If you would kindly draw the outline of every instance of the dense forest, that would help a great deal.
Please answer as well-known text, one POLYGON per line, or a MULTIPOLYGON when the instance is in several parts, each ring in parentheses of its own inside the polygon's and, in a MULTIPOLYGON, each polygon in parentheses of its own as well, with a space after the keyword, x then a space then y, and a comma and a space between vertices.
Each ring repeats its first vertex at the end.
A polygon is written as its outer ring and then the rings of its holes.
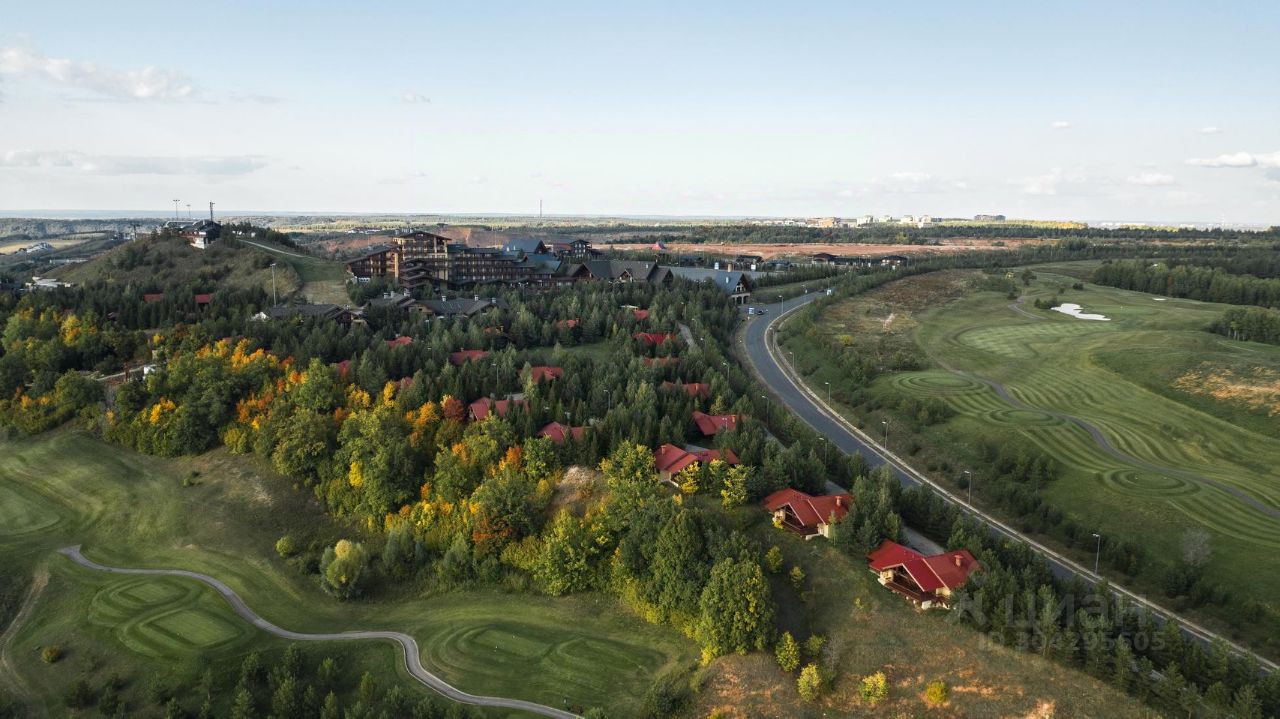
POLYGON ((1233 308, 1226 311, 1223 316, 1210 325, 1209 330, 1237 340, 1260 342, 1270 344, 1280 344, 1280 312, 1259 308, 1233 308))
POLYGON ((850 228, 830 228, 743 224, 709 225, 669 230, 635 237, 634 242, 645 244, 656 242, 685 242, 710 244, 779 243, 861 243, 936 244, 948 239, 1016 240, 1021 239, 1046 240, 1080 239, 1100 242, 1135 241, 1146 243, 1200 241, 1237 243, 1274 242, 1280 239, 1280 227, 1273 227, 1265 231, 1134 228, 1112 229, 1021 224, 1010 222, 1001 224, 912 226, 893 224, 879 224, 850 228))
POLYGON ((1153 263, 1134 261, 1106 262, 1094 271, 1090 280, 1098 284, 1136 291, 1201 301, 1276 308, 1280 306, 1280 279, 1261 278, 1251 275, 1233 274, 1217 266, 1203 266, 1187 264, 1153 263))

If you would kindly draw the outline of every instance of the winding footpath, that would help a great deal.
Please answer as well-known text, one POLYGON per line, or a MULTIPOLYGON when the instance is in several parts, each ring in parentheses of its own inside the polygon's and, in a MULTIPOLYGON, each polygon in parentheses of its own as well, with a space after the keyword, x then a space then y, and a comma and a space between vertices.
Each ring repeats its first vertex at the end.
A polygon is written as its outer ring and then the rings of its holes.
POLYGON ((430 672, 421 664, 419 645, 412 636, 401 632, 389 631, 352 631, 337 633, 303 633, 280 628, 253 612, 236 592, 223 582, 211 576, 187 570, 128 568, 111 567, 99 564, 83 556, 80 544, 57 550, 80 566, 99 571, 116 574, 176 576, 195 580, 210 586, 222 596, 239 616, 256 627, 274 636, 296 641, 341 641, 383 639, 397 643, 402 651, 405 668, 414 679, 448 699, 462 703, 485 707, 519 710, 555 719, 579 719, 578 714, 523 700, 469 694, 454 687, 430 672))
MULTIPOLYGON (((904 487, 927 486, 943 499, 960 507, 987 526, 992 533, 1023 543, 1045 557, 1053 574, 1063 580, 1078 577, 1092 583, 1102 582, 1104 578, 1060 553, 1036 541, 991 515, 979 509, 916 470, 882 444, 853 425, 803 382, 783 356, 783 351, 776 346, 775 330, 780 321, 818 297, 816 294, 766 306, 770 310, 766 317, 750 319, 740 337, 741 349, 761 380, 783 404, 827 441, 848 454, 861 454, 871 467, 887 466, 904 487)), ((1168 617, 1177 621, 1187 636, 1205 643, 1220 640, 1240 654, 1253 657, 1269 672, 1280 668, 1276 663, 1121 586, 1112 584, 1111 588, 1116 594, 1145 608, 1158 618, 1168 617)))

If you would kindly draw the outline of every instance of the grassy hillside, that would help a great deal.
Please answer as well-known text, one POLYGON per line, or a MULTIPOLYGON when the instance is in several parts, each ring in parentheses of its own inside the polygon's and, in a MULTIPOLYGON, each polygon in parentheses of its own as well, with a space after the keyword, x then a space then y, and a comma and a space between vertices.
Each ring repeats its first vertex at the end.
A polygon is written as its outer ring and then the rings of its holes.
MULTIPOLYGON (((615 601, 591 595, 553 599, 493 589, 451 592, 429 596, 392 596, 342 603, 321 592, 317 583, 288 565, 272 551, 277 538, 288 532, 304 543, 363 538, 358 530, 336 524, 308 494, 222 450, 174 461, 133 454, 74 431, 60 431, 33 439, 0 443, 0 562, 7 577, 48 577, 48 582, 6 653, 19 680, 35 689, 34 702, 58 715, 67 686, 82 676, 98 686, 113 672, 126 678, 122 694, 134 706, 144 706, 145 680, 155 671, 171 672, 179 683, 191 687, 206 663, 237 659, 251 649, 280 653, 285 644, 249 627, 206 587, 182 579, 121 577, 79 568, 53 550, 81 542, 87 557, 108 565, 193 569, 225 580, 262 616, 282 627, 304 631, 388 628, 409 632, 419 639, 425 666, 466 690, 530 699, 557 706, 611 706, 610 716, 633 716, 652 678, 697 656, 693 644, 670 629, 652 626, 620 612, 615 601), (39 660, 42 646, 61 645, 66 657, 52 666, 39 660)), ((308 653, 339 656, 346 677, 371 669, 384 686, 399 676, 406 691, 425 692, 406 678, 391 643, 309 644, 308 653)), ((0 688, 14 682, 0 671, 0 688)))
POLYGON ((342 263, 308 254, 302 249, 288 247, 263 240, 246 241, 242 243, 250 248, 270 255, 277 263, 277 270, 286 265, 296 274, 301 284, 298 293, 309 301, 318 303, 325 302, 343 305, 350 301, 346 293, 346 273, 342 263))
MULTIPOLYGON (((1042 270, 1030 286, 1016 285, 1026 298, 1017 304, 1000 292, 975 289, 976 273, 935 273, 898 282, 830 308, 822 320, 837 341, 887 367, 909 370, 882 374, 863 393, 837 393, 859 405, 847 408, 855 420, 877 428, 887 418, 894 450, 914 456, 917 467, 959 488, 962 469, 971 469, 976 477, 975 500, 995 506, 988 482, 993 474, 980 448, 1020 442, 1048 455, 1062 468, 1057 479, 1034 489, 1065 516, 1058 526, 1075 525, 1078 540, 1065 548, 1081 561, 1093 564, 1093 531, 1103 535, 1104 551, 1127 541, 1148 556, 1137 578, 1125 578, 1178 610, 1200 610, 1228 634, 1275 654, 1280 574, 1258 572, 1280 547, 1279 496, 1274 469, 1280 462, 1280 348, 1233 341, 1202 331, 1227 306, 1164 298, 1089 285, 1071 290, 1075 278, 1042 270), (1195 531, 1209 532, 1211 557, 1204 570, 1204 585, 1224 588, 1231 603, 1168 594, 1167 573, 1184 560, 1184 540, 1195 531), (901 413, 903 398, 946 404, 950 418, 930 424, 901 413), (1084 320, 1033 306, 1032 299, 1048 299, 1061 290, 1061 299, 1107 317, 1108 321, 1084 320), (1101 446, 1078 421, 1093 427, 1111 448, 1101 446), (989 382, 1004 386, 1010 399, 1003 398, 989 382)), ((791 346, 818 387, 827 381, 840 388, 798 341, 791 346)), ((1023 530, 1035 533, 1040 525, 1023 520, 1023 530)))
POLYGON ((879 584, 862 560, 850 557, 825 540, 806 541, 775 526, 758 507, 748 506, 735 510, 734 521, 765 546, 778 545, 785 558, 782 570, 771 579, 779 605, 780 626, 802 643, 814 633, 825 638, 822 658, 838 675, 817 702, 807 703, 797 694, 796 673, 783 673, 771 655, 729 656, 705 670, 694 716, 709 716, 718 711, 724 718, 813 718, 835 716, 904 717, 942 716, 983 718, 1012 717, 1155 717, 1157 712, 1099 680, 992 641, 958 622, 948 612, 921 612, 879 584), (859 700, 858 689, 863 676, 883 671, 890 685, 889 698, 873 707, 859 700), (944 707, 930 707, 923 696, 928 683, 941 679, 951 688, 951 698, 944 707), (787 575, 793 565, 802 568, 805 578, 798 591, 787 575))
MULTIPOLYGON (((119 246, 87 262, 63 267, 55 273, 61 279, 76 283, 99 281, 122 284, 133 284, 156 289, 177 285, 197 285, 210 291, 217 287, 262 287, 270 293, 272 278, 270 266, 274 258, 268 252, 234 241, 219 242, 204 250, 195 249, 178 237, 145 237, 135 241, 119 246)), ((276 268, 276 281, 282 298, 302 285, 297 272, 288 265, 278 264, 276 268)))

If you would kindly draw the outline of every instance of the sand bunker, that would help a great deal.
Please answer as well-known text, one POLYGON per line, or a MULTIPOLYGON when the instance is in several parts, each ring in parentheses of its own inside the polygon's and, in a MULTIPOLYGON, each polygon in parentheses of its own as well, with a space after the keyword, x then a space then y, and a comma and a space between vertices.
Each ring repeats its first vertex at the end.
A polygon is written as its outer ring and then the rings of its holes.
POLYGON ((1083 313, 1080 305, 1072 303, 1065 303, 1052 308, 1055 311, 1075 317, 1079 319, 1088 320, 1109 321, 1109 318, 1103 315, 1083 313))

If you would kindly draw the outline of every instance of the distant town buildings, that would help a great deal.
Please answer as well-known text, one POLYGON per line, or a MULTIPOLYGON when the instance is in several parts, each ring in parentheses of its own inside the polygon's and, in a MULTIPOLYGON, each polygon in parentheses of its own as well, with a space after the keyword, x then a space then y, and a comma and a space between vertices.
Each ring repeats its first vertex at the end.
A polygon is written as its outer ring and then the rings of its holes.
POLYGON ((1006 216, 1002 214, 979 214, 974 216, 974 220, 980 222, 1002 222, 1006 220, 1006 216))

